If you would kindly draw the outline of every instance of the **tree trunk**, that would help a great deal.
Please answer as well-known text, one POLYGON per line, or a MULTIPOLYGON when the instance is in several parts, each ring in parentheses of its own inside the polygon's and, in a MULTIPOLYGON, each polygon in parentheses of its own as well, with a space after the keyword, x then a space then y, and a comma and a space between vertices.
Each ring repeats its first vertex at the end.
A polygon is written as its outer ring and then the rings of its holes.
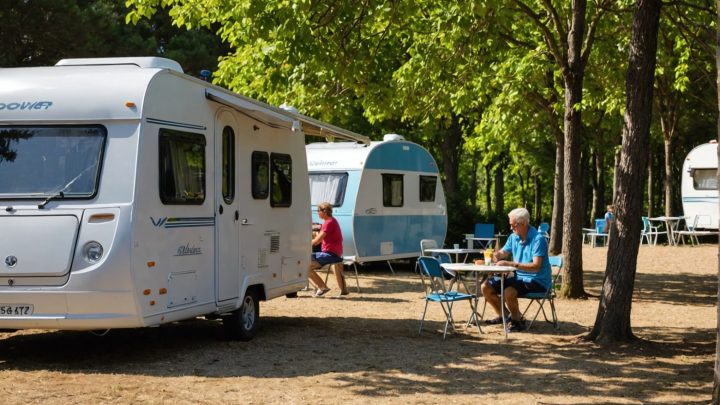
POLYGON ((580 173, 581 144, 582 136, 581 111, 578 107, 582 101, 582 93, 584 74, 584 68, 581 57, 583 33, 585 22, 586 0, 572 0, 572 21, 568 36, 568 64, 564 75, 565 93, 564 116, 564 134, 565 138, 564 159, 564 192, 563 235, 562 251, 564 259, 562 286, 559 295, 568 298, 586 298, 583 283, 582 254, 582 228, 583 222, 582 187, 583 183, 580 173))
POLYGON ((492 194, 491 192, 492 188, 491 177, 492 179, 492 174, 490 165, 488 164, 485 168, 485 195, 487 214, 489 216, 492 211, 492 206, 491 202, 492 194))
MULTIPOLYGON (((720 259, 718 262, 718 287, 716 317, 716 355, 714 367, 714 373, 712 393, 712 403, 715 405, 720 405, 720 259)), ((720 89, 720 29, 716 29, 716 88, 720 89)), ((720 0, 716 0, 717 16, 717 22, 716 26, 720 28, 720 0)), ((718 140, 720 144, 720 113, 717 120, 718 140)), ((718 107, 720 111, 720 90, 717 95, 718 99, 718 107)), ((718 244, 718 257, 720 257, 720 244, 718 244)), ((720 168, 717 175, 720 185, 720 168)), ((720 160, 720 148, 718 151, 718 157, 720 160)))
POLYGON ((648 205, 647 214, 648 217, 654 217, 653 211, 655 196, 654 191, 653 172, 653 164, 652 155, 649 150, 645 152, 647 156, 647 201, 648 205))
POLYGON ((555 169, 553 187, 553 206, 551 218, 551 225, 549 247, 549 254, 556 255, 561 252, 563 235, 562 230, 562 224, 564 208, 564 196, 563 191, 564 177, 564 138, 560 137, 556 140, 555 165, 555 169))
POLYGON ((672 147, 673 141, 673 135, 671 134, 664 136, 664 147, 665 151, 664 170, 665 175, 664 179, 665 195, 665 215, 670 217, 675 215, 674 192, 674 176, 672 171, 673 151, 672 147))
POLYGON ((504 172, 503 168, 504 164, 504 157, 500 159, 500 164, 498 164, 495 170, 494 183, 494 192, 495 218, 502 218, 504 211, 504 172))
POLYGON ((534 203, 535 209, 534 216, 537 225, 542 221, 542 203, 541 184, 540 179, 538 174, 533 174, 534 203))
POLYGON ((462 149, 462 133, 457 116, 453 116, 451 127, 445 132, 445 136, 442 138, 440 150, 442 157, 443 173, 445 177, 444 185, 446 194, 450 196, 456 196, 458 191, 458 175, 459 159, 462 149))
POLYGON ((618 178, 619 182, 615 200, 616 214, 615 226, 611 227, 606 270, 596 321, 588 338, 600 343, 606 343, 633 340, 630 317, 639 242, 642 225, 641 220, 643 200, 643 183, 648 157, 647 153, 649 141, 652 107, 653 83, 656 57, 657 39, 661 0, 637 0, 634 16, 628 68, 626 79, 626 111, 624 117, 623 137, 618 178))
POLYGON ((478 171, 479 163, 478 165, 479 157, 479 152, 475 151, 472 156, 471 171, 470 186, 469 195, 471 196, 470 201, 473 211, 473 212, 477 212, 477 205, 478 183, 478 171))

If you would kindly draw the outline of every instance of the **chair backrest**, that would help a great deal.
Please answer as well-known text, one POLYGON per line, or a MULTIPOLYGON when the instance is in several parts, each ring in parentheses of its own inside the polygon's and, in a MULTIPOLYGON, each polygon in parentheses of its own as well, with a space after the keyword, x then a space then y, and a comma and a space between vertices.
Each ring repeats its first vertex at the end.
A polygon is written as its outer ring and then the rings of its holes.
POLYGON ((443 272, 439 262, 436 258, 428 256, 423 256, 418 259, 421 269, 425 275, 434 278, 436 277, 441 278, 443 277, 443 272))
POLYGON ((646 233, 651 231, 650 226, 650 222, 648 217, 646 216, 642 216, 643 227, 643 231, 646 232, 646 233))
POLYGON ((557 273, 553 276, 552 281, 553 279, 553 289, 555 284, 557 284, 557 281, 561 273, 562 273, 563 259, 561 256, 549 256, 549 262, 551 266, 552 267, 556 267, 557 269, 557 273))
POLYGON ((494 224, 490 223, 475 223, 474 237, 479 238, 494 238, 494 224))
POLYGON ((421 255, 424 256, 430 256, 430 254, 425 250, 430 249, 434 249, 438 248, 438 246, 437 242, 433 239, 422 239, 420 242, 421 255))
POLYGON ((595 227, 596 233, 600 234, 601 233, 605 233, 606 221, 605 219, 596 219, 595 222, 595 227))
POLYGON ((538 229, 541 233, 549 233, 549 231, 550 227, 548 223, 544 222, 543 222, 539 224, 538 229))

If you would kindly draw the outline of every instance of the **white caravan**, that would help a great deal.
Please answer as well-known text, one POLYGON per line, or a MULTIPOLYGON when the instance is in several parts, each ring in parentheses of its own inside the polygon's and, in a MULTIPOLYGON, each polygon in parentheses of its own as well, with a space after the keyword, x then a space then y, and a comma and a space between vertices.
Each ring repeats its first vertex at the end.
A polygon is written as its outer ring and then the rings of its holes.
POLYGON ((222 317, 231 337, 246 340, 256 334, 260 301, 294 293, 306 286, 310 249, 310 210, 304 133, 321 133, 363 141, 367 138, 232 93, 185 74, 176 62, 160 58, 66 59, 51 67, 0 69, 0 328, 106 329, 154 326, 197 316, 222 317))
MULTIPOLYGON (((402 136, 391 134, 385 136, 383 142, 373 142, 369 145, 350 142, 314 143, 306 146, 309 170, 312 208, 325 200, 334 206, 333 214, 339 222, 343 236, 344 256, 354 256, 354 260, 359 262, 380 261, 421 256, 420 241, 424 239, 434 239, 439 247, 443 245, 447 228, 447 211, 445 198, 437 164, 429 152, 421 146, 404 140, 402 136)), ((316 214, 313 210, 313 221, 319 221, 316 214)))
POLYGON ((719 221, 718 188, 717 176, 718 162, 718 145, 715 140, 705 144, 699 145, 689 152, 683 164, 681 186, 683 210, 686 217, 693 218, 697 216, 697 229, 718 229, 719 221))

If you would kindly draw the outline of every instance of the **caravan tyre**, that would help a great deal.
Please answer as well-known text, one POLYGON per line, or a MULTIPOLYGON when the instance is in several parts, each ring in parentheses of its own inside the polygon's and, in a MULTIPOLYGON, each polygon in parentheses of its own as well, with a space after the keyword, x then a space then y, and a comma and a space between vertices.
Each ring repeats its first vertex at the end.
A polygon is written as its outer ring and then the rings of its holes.
POLYGON ((250 341, 256 334, 260 315, 259 310, 259 301, 257 295, 253 289, 246 292, 241 307, 234 311, 230 315, 223 317, 223 322, 226 332, 230 338, 243 341, 250 341))

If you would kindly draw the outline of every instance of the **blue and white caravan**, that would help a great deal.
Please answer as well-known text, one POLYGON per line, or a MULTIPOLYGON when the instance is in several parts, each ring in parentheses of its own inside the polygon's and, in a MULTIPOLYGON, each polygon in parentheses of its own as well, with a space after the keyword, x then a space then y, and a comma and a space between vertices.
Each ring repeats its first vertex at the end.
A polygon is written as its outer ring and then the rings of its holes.
POLYGON ((684 162, 681 174, 681 192, 684 216, 691 219, 697 217, 696 229, 717 230, 719 225, 718 186, 717 176, 718 164, 718 141, 712 141, 696 147, 689 152, 684 162))
POLYGON ((447 212, 445 198, 437 164, 429 152, 418 144, 406 141, 401 135, 390 134, 385 136, 383 142, 373 142, 368 145, 349 142, 313 143, 306 146, 313 213, 313 220, 319 222, 315 209, 318 203, 328 200, 334 207, 333 214, 340 224, 344 241, 344 256, 353 256, 356 262, 386 261, 420 256, 420 240, 425 239, 435 239, 439 247, 443 245, 447 228, 447 212))
POLYGON ((306 286, 310 252, 310 214, 305 134, 329 135, 369 142, 368 138, 244 97, 184 74, 177 62, 160 58, 66 59, 51 67, 0 69, 0 329, 39 328, 89 330, 154 326, 201 315, 223 319, 230 336, 244 340, 254 336, 259 320, 259 302, 295 292, 306 286))

